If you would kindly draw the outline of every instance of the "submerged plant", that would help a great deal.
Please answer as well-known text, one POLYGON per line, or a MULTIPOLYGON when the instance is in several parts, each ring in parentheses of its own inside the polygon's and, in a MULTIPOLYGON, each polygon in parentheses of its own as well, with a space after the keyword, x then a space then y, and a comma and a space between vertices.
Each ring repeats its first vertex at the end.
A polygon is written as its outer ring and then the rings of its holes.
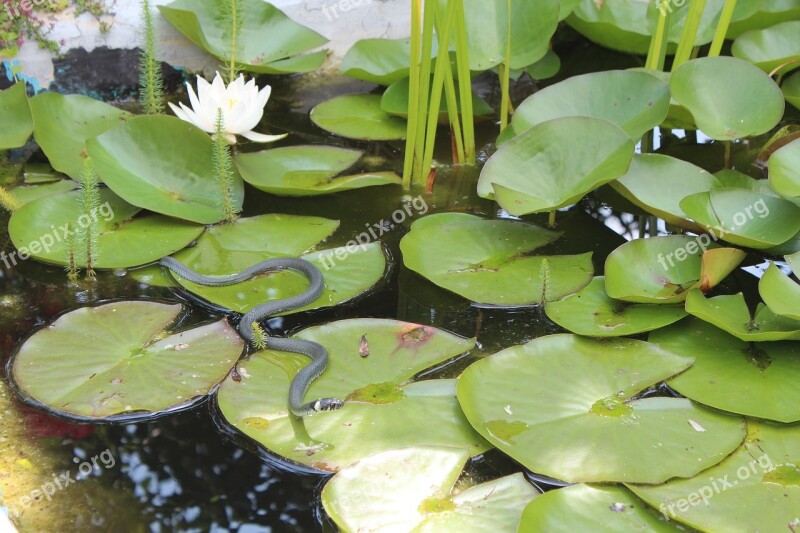
POLYGON ((95 279, 94 263, 99 253, 97 245, 98 236, 97 215, 100 208, 100 198, 98 182, 91 157, 87 157, 84 162, 84 170, 81 182, 81 193, 79 197, 80 207, 80 226, 77 236, 77 242, 85 248, 86 273, 88 279, 95 279))
POLYGON ((253 79, 245 83, 243 74, 226 86, 218 72, 210 85, 205 79, 198 76, 197 92, 187 83, 189 97, 192 107, 190 108, 181 103, 179 107, 169 103, 170 107, 178 118, 191 123, 206 132, 216 135, 217 110, 222 110, 225 129, 224 135, 228 143, 236 144, 236 135, 241 135, 252 141, 263 143, 273 142, 285 138, 287 134, 279 135, 267 135, 254 132, 253 128, 258 125, 263 116, 265 106, 271 94, 271 87, 267 85, 260 90, 253 79))
POLYGON ((236 219, 233 196, 233 162, 231 154, 231 150, 224 134, 225 128, 223 109, 219 108, 217 112, 217 117, 215 125, 216 132, 214 136, 213 151, 213 161, 215 178, 221 189, 223 202, 222 206, 224 214, 225 220, 230 222, 236 219))
POLYGON ((164 91, 161 67, 155 56, 155 36, 150 3, 150 0, 142 0, 142 13, 145 42, 140 54, 140 102, 148 114, 159 114, 164 112, 164 91))
POLYGON ((3 208, 12 213, 21 207, 21 204, 13 194, 13 193, 4 187, 0 186, 0 204, 3 208))
POLYGON ((67 223, 66 228, 67 255, 66 261, 67 265, 66 269, 68 282, 73 284, 78 282, 78 271, 75 254, 75 234, 72 230, 71 225, 67 223))
POLYGON ((251 326, 252 332, 252 341, 253 347, 259 350, 266 349, 266 345, 268 336, 261 326, 257 322, 253 322, 251 326))

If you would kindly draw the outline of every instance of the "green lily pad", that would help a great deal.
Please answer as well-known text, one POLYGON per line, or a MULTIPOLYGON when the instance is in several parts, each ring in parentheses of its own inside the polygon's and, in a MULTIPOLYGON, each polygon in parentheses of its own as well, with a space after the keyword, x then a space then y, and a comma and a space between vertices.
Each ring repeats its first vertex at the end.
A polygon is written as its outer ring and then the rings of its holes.
MULTIPOLYGON (((359 40, 349 49, 342 60, 340 70, 343 75, 376 84, 388 86, 403 79, 408 77, 410 68, 410 39, 389 39, 375 38, 359 40)), ((431 57, 436 57, 435 49, 431 57)))
POLYGON ((680 207, 681 200, 691 194, 709 191, 722 185, 715 177, 701 168, 682 160, 659 154, 637 154, 634 158, 628 173, 611 184, 613 188, 640 208, 663 219, 669 223, 692 229, 695 225, 688 221, 688 217, 680 207))
POLYGON ((758 249, 768 249, 784 243, 793 238, 800 230, 800 207, 784 199, 740 189, 716 189, 708 192, 689 195, 680 202, 681 209, 696 222, 705 228, 717 238, 737 245, 758 249))
POLYGON ((689 480, 675 480, 660 486, 629 485, 630 489, 649 504, 659 509, 667 516, 702 531, 790 531, 800 525, 798 514, 800 507, 800 468, 800 425, 777 425, 749 420, 747 439, 732 455, 716 466, 689 480))
POLYGON ((682 531, 678 528, 663 520, 658 513, 651 509, 641 500, 624 487, 617 486, 577 484, 555 490, 549 491, 533 500, 525 509, 518 529, 519 533, 536 533, 545 531, 549 533, 572 533, 576 531, 591 531, 596 533, 643 532, 656 532, 660 533, 682 531))
MULTIPOLYGON (((543 80, 548 79, 556 75, 561 70, 561 61, 558 55, 551 50, 548 50, 544 57, 526 68, 526 71, 533 80, 543 80)), ((562 2, 562 7, 563 9, 564 2, 562 2)))
POLYGON ((51 325, 38 331, 25 342, 13 359, 9 370, 14 384, 27 401, 69 418, 97 422, 126 421, 148 419, 191 407, 205 398, 228 373, 242 352, 244 342, 225 320, 178 332, 166 331, 182 311, 181 304, 166 304, 149 301, 121 301, 94 307, 84 307, 61 316, 51 325))
POLYGON ((634 481, 644 483, 660 483, 674 477, 690 477, 722 460, 741 443, 746 429, 742 419, 707 410, 685 399, 657 397, 633 399, 638 393, 690 367, 693 359, 676 356, 653 344, 629 339, 590 339, 573 335, 553 335, 538 338, 524 345, 510 348, 474 363, 459 377, 458 398, 470 423, 490 442, 532 471, 569 482, 634 481), (705 428, 706 432, 695 430, 695 424, 705 428))
POLYGON ((504 144, 488 161, 482 170, 478 184, 478 194, 485 198, 496 199, 501 206, 514 216, 550 211, 573 204, 589 192, 626 174, 634 154, 634 144, 626 132, 607 120, 588 117, 564 117, 547 121, 531 128, 504 144))
POLYGON ((75 191, 43 197, 27 204, 13 214, 9 222, 9 234, 21 257, 23 251, 40 261, 63 266, 68 265, 67 230, 75 236, 75 260, 78 267, 86 267, 85 247, 81 248, 79 237, 91 220, 96 217, 97 239, 93 261, 94 268, 105 269, 125 268, 147 264, 186 247, 204 231, 204 227, 158 215, 135 216, 141 210, 125 202, 108 189, 102 188, 99 193, 99 207, 93 215, 85 215, 80 209, 79 199, 82 192, 75 191))
MULTIPOLYGON (((325 50, 305 55, 300 55, 327 43, 327 39, 315 31, 295 22, 270 3, 259 0, 239 0, 237 4, 239 29, 236 41, 236 65, 244 71, 272 74, 311 72, 320 67, 326 56, 325 50)), ((229 7, 215 0, 176 0, 168 5, 157 6, 164 18, 196 45, 224 62, 229 62, 231 55, 231 24, 226 13, 229 7)))
POLYGON ((235 158, 235 163, 243 179, 260 190, 277 195, 307 196, 329 194, 342 191, 367 187, 402 183, 402 179, 392 172, 384 172, 349 175, 341 175, 358 162, 363 155, 363 151, 323 145, 307 145, 276 148, 253 153, 240 153, 235 158))
POLYGON ((23 185, 14 187, 11 191, 20 204, 23 205, 30 203, 36 200, 47 196, 58 195, 74 190, 78 187, 78 183, 74 181, 65 179, 50 183, 45 183, 38 185, 23 185))
POLYGON ((405 120, 387 114, 381 107, 381 96, 370 94, 352 94, 336 97, 319 104, 311 111, 310 118, 318 126, 327 131, 343 137, 360 140, 377 141, 399 140, 405 138, 407 125, 405 120))
POLYGON ((798 109, 800 109, 800 71, 787 77, 784 81, 781 87, 786 101, 798 109))
POLYGON ((53 168, 75 179, 80 179, 84 170, 84 154, 86 141, 93 138, 133 117, 130 113, 123 111, 105 103, 80 95, 62 95, 55 93, 42 93, 30 99, 30 108, 33 119, 35 139, 44 152, 53 168))
POLYGON ((800 60, 800 21, 792 20, 761 30, 751 30, 738 37, 732 45, 731 51, 734 56, 752 63, 769 74, 775 69, 800 60))
POLYGON ((785 105, 781 90, 768 75, 750 63, 733 57, 718 56, 691 60, 682 65, 671 75, 670 86, 672 97, 681 105, 689 109, 698 128, 709 137, 718 140, 732 140, 766 133, 776 126, 783 116, 785 105))
MULTIPOLYGON (((276 257, 301 257, 317 265, 322 271, 325 281, 325 289, 320 298, 308 305, 289 312, 294 313, 306 310, 337 305, 350 300, 367 291, 383 278, 386 267, 386 259, 380 242, 318 251, 309 253, 312 248, 331 234, 339 226, 337 221, 314 217, 271 214, 242 219, 220 226, 211 227, 197 242, 197 246, 180 251, 175 257, 200 274, 212 276, 225 276, 235 274, 259 262, 276 257)), ((218 306, 242 313, 271 300, 284 299, 301 293, 309 286, 306 277, 294 271, 286 270, 258 276, 245 282, 229 286, 208 286, 196 284, 176 276, 178 283, 197 296, 218 306)))
POLYGON ((267 350, 258 352, 238 366, 241 381, 225 380, 219 391, 217 401, 222 414, 227 422, 277 455, 318 470, 335 472, 363 458, 385 450, 414 446, 446 446, 467 449, 470 456, 485 451, 489 446, 468 424, 455 399, 455 381, 436 379, 413 382, 413 377, 428 368, 439 365, 474 347, 475 339, 465 339, 431 327, 384 319, 351 319, 305 329, 292 337, 318 342, 330 350, 329 368, 311 385, 306 398, 337 397, 346 402, 342 409, 299 420, 289 414, 287 400, 290 383, 297 372, 309 362, 308 358, 295 354, 267 350), (360 355, 363 338, 368 346, 368 356, 360 355))
MULTIPOLYGON (((405 78, 389 86, 381 98, 381 107, 385 112, 398 117, 407 118, 409 103, 409 79, 405 78)), ((485 100, 484 100, 473 91, 472 94, 473 114, 476 116, 488 116, 493 115, 494 111, 485 100)), ((446 98, 442 98, 440 108, 440 115, 439 119, 440 123, 447 124, 449 120, 447 113, 448 108, 446 98)))
POLYGON ((18 82, 8 89, 0 91, 0 114, 3 118, 3 127, 0 133, 0 151, 24 146, 33 131, 33 123, 24 82, 18 82))
POLYGON ((800 197, 800 139, 797 139, 774 152, 769 159, 769 181, 773 188, 780 194, 785 197, 792 198, 796 198, 800 197))
POLYGON ((387 451, 365 458, 343 469, 332 478, 322 491, 322 502, 325 509, 343 532, 386 530, 393 529, 418 532, 481 530, 516 532, 522 510, 539 494, 520 473, 466 488, 452 495, 453 488, 469 456, 466 450, 436 447, 416 447, 387 451))
POLYGON ((561 235, 530 224, 504 220, 485 220, 471 215, 456 213, 445 213, 425 217, 412 224, 410 233, 403 238, 400 244, 405 266, 438 285, 479 304, 506 306, 526 306, 560 298, 582 288, 591 281, 593 270, 590 253, 573 256, 530 256, 533 250, 556 240, 561 235))
POLYGON ((800 321, 800 286, 782 273, 780 269, 773 263, 768 268, 760 280, 759 285, 759 292, 762 298, 772 312, 780 316, 786 317, 795 320, 800 321))
POLYGON ((606 293, 604 277, 595 277, 592 282, 580 291, 561 300, 546 303, 545 308, 548 318, 571 332, 581 335, 595 337, 615 337, 633 335, 667 326, 689 315, 682 306, 672 306, 630 303, 612 299, 606 293))
POLYGON ((731 169, 723 169, 714 174, 723 189, 745 189, 763 195, 780 196, 770 185, 768 180, 764 179, 756 179, 739 171, 731 169))
POLYGON ((793 254, 785 257, 787 262, 792 269, 795 274, 800 273, 800 251, 793 254))
POLYGON ((572 77, 537 92, 528 98, 517 108, 512 121, 515 132, 523 132, 534 126, 551 119, 570 116, 585 116, 606 119, 624 129, 632 139, 638 141, 645 132, 661 124, 667 116, 670 101, 669 86, 649 73, 638 71, 621 71, 617 70, 592 73, 572 77))
POLYGON ((737 3, 737 12, 741 6, 748 16, 741 18, 735 18, 729 29, 727 36, 730 39, 734 39, 747 31, 758 29, 764 29, 788 20, 797 20, 800 16, 800 7, 795 0, 756 0, 751 4, 755 4, 755 9, 744 7, 752 3, 749 2, 743 3, 737 3))
POLYGON ((673 353, 695 359, 694 366, 668 382, 671 387, 690 399, 718 409, 739 414, 784 422, 794 422, 800 420, 800 389, 796 386, 800 375, 800 355, 794 343, 788 342, 757 343, 740 340, 704 321, 693 318, 670 327, 653 332, 648 340, 673 353))
POLYGON ((791 339, 800 341, 800 321, 778 316, 763 304, 758 304, 754 318, 751 314, 742 294, 717 296, 709 299, 705 298, 698 289, 690 292, 686 300, 686 310, 691 314, 718 327, 743 341, 750 342, 777 341, 791 339))
MULTIPOLYGON (((215 223, 225 218, 223 195, 221 185, 214 179, 212 142, 209 136, 194 126, 175 117, 155 115, 137 117, 87 142, 87 151, 94 161, 96 170, 104 182, 117 194, 131 204, 159 213, 203 224, 215 223)), ((235 175, 232 182, 232 201, 235 212, 240 210, 243 202, 244 188, 241 178, 235 175)))

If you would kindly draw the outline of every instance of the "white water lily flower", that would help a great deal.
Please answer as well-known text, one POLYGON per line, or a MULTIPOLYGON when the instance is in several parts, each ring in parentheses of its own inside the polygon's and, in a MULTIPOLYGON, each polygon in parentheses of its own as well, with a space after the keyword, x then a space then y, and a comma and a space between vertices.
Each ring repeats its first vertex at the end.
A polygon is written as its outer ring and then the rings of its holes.
POLYGON ((263 117, 264 110, 271 93, 271 86, 266 86, 260 91, 253 78, 245 84, 243 75, 226 86, 218 71, 211 84, 198 75, 197 95, 189 83, 187 85, 191 108, 180 102, 180 107, 168 103, 177 117, 192 124, 209 133, 216 134, 216 122, 219 108, 222 110, 226 140, 231 144, 236 144, 236 135, 241 135, 252 141, 262 143, 273 142, 284 138, 288 134, 278 135, 267 135, 254 132, 253 128, 257 126, 263 117))

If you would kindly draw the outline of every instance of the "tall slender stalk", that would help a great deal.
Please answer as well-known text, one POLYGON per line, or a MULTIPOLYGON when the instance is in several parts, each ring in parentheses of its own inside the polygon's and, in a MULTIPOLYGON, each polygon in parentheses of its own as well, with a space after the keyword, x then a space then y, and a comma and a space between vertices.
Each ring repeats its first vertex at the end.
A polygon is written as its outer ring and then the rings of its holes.
POLYGON ((673 61, 672 70, 674 71, 681 65, 690 59, 693 52, 694 43, 702 18, 706 2, 706 0, 691 0, 680 41, 673 61))
POLYGON ((667 49, 668 45, 669 23, 671 15, 671 11, 668 7, 668 3, 672 0, 658 0, 659 4, 659 17, 657 22, 656 31, 652 38, 645 66, 649 69, 663 71, 665 63, 667 49))
POLYGON ((732 19, 736 4, 736 0, 726 0, 725 4, 721 13, 719 22, 707 56, 712 57, 719 56, 732 19))
POLYGON ((140 85, 140 103, 148 114, 161 114, 164 110, 164 87, 161 66, 156 57, 155 34, 150 4, 150 0, 142 0, 141 7, 145 41, 140 53, 139 77, 140 85))
MULTIPOLYGON (((424 158, 431 88, 432 53, 433 47, 433 35, 438 2, 434 0, 424 0, 422 27, 422 44, 420 68, 420 96, 418 104, 419 121, 417 127, 413 177, 420 181, 427 177, 429 171, 424 164, 424 158)), ((447 47, 442 53, 448 54, 447 47)), ((435 113, 438 115, 438 108, 435 113)))
POLYGON ((233 164, 230 147, 228 144, 224 131, 224 117, 222 109, 218 107, 215 125, 216 132, 213 147, 213 161, 215 178, 221 189, 222 203, 222 209, 225 220, 229 222, 234 221, 237 217, 236 211, 234 207, 233 196, 233 164))
POLYGON ((469 66, 469 53, 463 0, 449 0, 456 4, 455 37, 456 62, 459 87, 459 98, 461 105, 461 116, 463 124, 463 132, 465 156, 462 162, 466 164, 475 164, 476 158, 476 152, 474 122, 474 114, 472 96, 471 74, 469 66))
POLYGON ((238 0, 223 0, 223 2, 227 1, 226 5, 228 22, 230 29, 231 36, 229 64, 227 68, 228 74, 228 83, 232 83, 236 79, 238 72, 238 68, 236 59, 238 48, 238 38, 240 30, 240 20, 238 6, 238 0))
POLYGON ((76 259, 76 241, 74 232, 72 231, 71 224, 66 224, 66 246, 67 278, 69 283, 77 283, 78 279, 78 271, 76 259))
POLYGON ((418 129, 421 83, 420 72, 421 68, 420 61, 422 32, 421 28, 422 20, 422 0, 411 0, 411 20, 409 94, 408 121, 404 166, 403 183, 405 190, 410 190, 416 152, 416 137, 418 129))
POLYGON ((97 218, 100 207, 100 196, 98 179, 93 166, 93 160, 87 156, 84 161, 84 168, 81 183, 81 193, 79 197, 80 211, 78 235, 78 241, 84 246, 87 279, 95 279, 94 265, 99 255, 97 218))
POLYGON ((509 123, 510 107, 510 83, 511 65, 510 67, 511 51, 512 11, 512 0, 507 0, 508 21, 507 22, 507 39, 505 53, 504 63, 498 67, 498 73, 500 77, 501 90, 502 94, 501 103, 500 122, 501 120, 500 129, 501 133, 505 130, 509 123))
POLYGON ((446 71, 444 75, 444 86, 449 118, 452 130, 452 136, 454 140, 455 153, 455 158, 458 163, 464 162, 465 158, 465 152, 463 134, 461 124, 459 104, 456 93, 451 64, 448 60, 444 66, 446 71))

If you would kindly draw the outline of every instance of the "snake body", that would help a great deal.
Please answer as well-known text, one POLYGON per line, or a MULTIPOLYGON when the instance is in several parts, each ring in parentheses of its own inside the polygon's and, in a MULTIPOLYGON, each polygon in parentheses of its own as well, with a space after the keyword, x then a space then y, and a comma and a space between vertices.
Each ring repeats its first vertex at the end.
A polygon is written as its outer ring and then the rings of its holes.
MULTIPOLYGON (((273 315, 302 307, 314 301, 323 293, 324 281, 320 270, 310 262, 301 259, 285 258, 270 259, 252 266, 237 274, 224 277, 210 277, 199 274, 172 257, 164 257, 158 263, 173 273, 193 283, 209 286, 227 286, 244 282, 261 273, 288 269, 300 272, 308 278, 310 285, 306 291, 290 298, 268 302, 257 306, 242 316, 238 328, 240 335, 253 345, 253 324, 273 315)), ((305 395, 312 382, 324 372, 328 364, 328 353, 326 348, 318 343, 306 340, 268 337, 266 341, 266 348, 302 354, 310 358, 312 362, 301 370, 291 382, 289 393, 289 407, 291 412, 297 416, 308 416, 319 412, 340 409, 344 402, 335 398, 323 398, 303 404, 305 395)))

